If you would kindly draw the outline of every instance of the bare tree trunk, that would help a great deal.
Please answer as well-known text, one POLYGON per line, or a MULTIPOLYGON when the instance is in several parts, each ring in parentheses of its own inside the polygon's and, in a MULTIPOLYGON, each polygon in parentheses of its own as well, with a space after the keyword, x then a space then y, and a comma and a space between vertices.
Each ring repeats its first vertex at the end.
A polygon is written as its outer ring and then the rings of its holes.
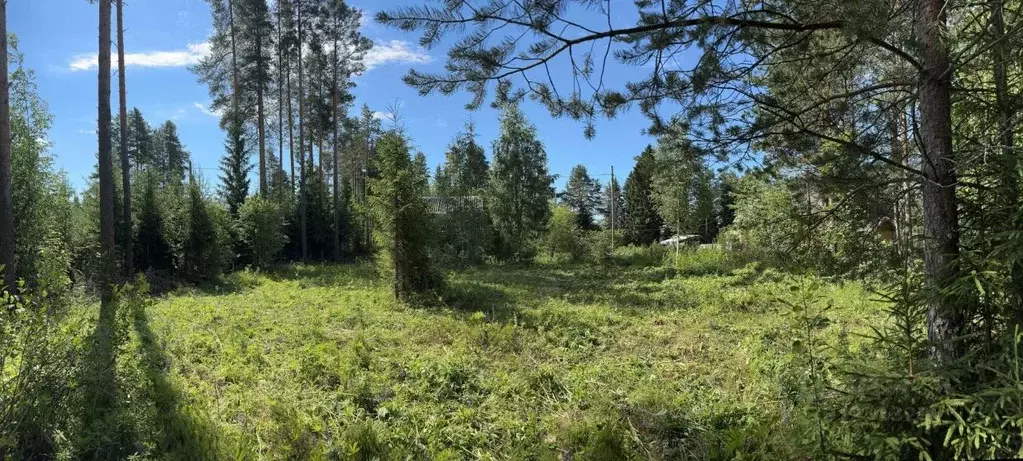
POLYGON ((265 197, 267 192, 266 158, 265 139, 264 90, 266 71, 264 67, 262 52, 263 46, 263 31, 260 31, 256 40, 257 70, 259 77, 257 81, 257 128, 259 151, 260 173, 260 180, 259 187, 260 195, 265 197))
POLYGON ((302 47, 303 40, 302 29, 302 5, 300 0, 296 2, 298 22, 297 24, 298 30, 298 77, 299 93, 298 97, 299 105, 299 130, 298 134, 300 158, 300 184, 299 191, 300 211, 301 253, 303 261, 307 260, 308 253, 307 240, 306 191, 306 168, 304 144, 304 88, 303 83, 304 75, 303 70, 302 47))
POLYGON ((133 236, 130 167, 127 144, 128 140, 125 61, 124 42, 123 9, 123 0, 117 0, 116 14, 117 18, 117 32, 119 91, 120 150, 122 174, 124 233, 124 273, 129 278, 134 274, 133 259, 133 236))
POLYGON ((10 109, 8 73, 8 49, 6 11, 7 0, 0 0, 0 265, 2 265, 4 288, 12 291, 16 286, 14 219, 12 188, 10 109))
POLYGON ((289 152, 290 174, 290 180, 293 194, 296 186, 295 177, 294 140, 294 113, 292 105, 293 95, 291 82, 290 63, 290 56, 289 56, 286 70, 287 102, 288 124, 289 152))
POLYGON ((283 36, 281 2, 278 0, 277 5, 277 32, 278 72, 278 138, 279 150, 278 148, 279 165, 278 170, 274 172, 278 179, 278 186, 283 194, 283 179, 281 170, 283 170, 284 126, 283 110, 284 106, 284 79, 283 75, 284 69, 283 36))
POLYGON ((110 20, 111 0, 100 0, 98 74, 98 162, 100 194, 100 239, 102 255, 102 279, 101 283, 102 303, 108 309, 112 308, 113 292, 112 288, 115 280, 116 265, 115 261, 114 222, 114 182, 112 160, 110 127, 111 115, 110 95, 111 91, 110 73, 111 69, 111 28, 110 20))
MULTIPOLYGON (((336 260, 340 261, 342 257, 342 246, 340 224, 340 197, 339 166, 340 160, 339 129, 340 117, 339 104, 340 100, 338 92, 338 61, 340 57, 340 52, 338 46, 337 35, 335 31, 334 40, 334 51, 332 85, 333 89, 332 99, 333 121, 332 125, 333 133, 332 145, 333 151, 333 167, 332 171, 333 197, 334 246, 334 251, 336 260)), ((335 27, 337 22, 335 13, 335 27)))
POLYGON ((924 174, 923 191, 924 255, 925 274, 932 295, 928 303, 927 322, 932 358, 939 363, 950 363, 958 357, 957 340, 964 326, 964 316, 961 303, 936 292, 950 285, 958 276, 959 230, 956 191, 957 178, 952 147, 951 106, 951 85, 952 63, 945 39, 947 33, 946 16, 943 0, 919 0, 917 16, 916 32, 921 48, 920 63, 922 67, 919 92, 920 134, 922 142, 923 158, 921 169, 924 174))

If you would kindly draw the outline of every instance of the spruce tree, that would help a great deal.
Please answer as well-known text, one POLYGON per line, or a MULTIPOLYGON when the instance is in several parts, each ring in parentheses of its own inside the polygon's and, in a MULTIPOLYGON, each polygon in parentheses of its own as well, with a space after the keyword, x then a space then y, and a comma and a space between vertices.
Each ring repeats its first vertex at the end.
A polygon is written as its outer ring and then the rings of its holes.
POLYGON ((234 122, 228 133, 229 137, 226 145, 227 155, 221 159, 221 167, 223 174, 220 178, 222 183, 220 192, 232 216, 236 217, 249 192, 250 181, 248 175, 253 167, 249 161, 249 156, 246 146, 242 127, 239 122, 234 122))
POLYGON ((626 242, 638 245, 646 245, 654 242, 659 238, 663 222, 656 210, 653 200, 652 177, 656 168, 653 147, 648 145, 636 159, 635 165, 626 180, 623 191, 624 206, 623 213, 623 233, 626 242))
POLYGON ((585 166, 580 164, 572 168, 565 189, 560 195, 561 201, 574 213, 577 227, 584 231, 596 229, 595 217, 602 203, 600 182, 590 177, 585 166))
POLYGON ((138 230, 135 235, 134 243, 135 265, 139 270, 145 271, 151 269, 168 272, 173 269, 171 249, 165 227, 164 212, 158 193, 159 181, 155 173, 151 170, 146 172, 139 178, 142 188, 138 204, 138 230))
POLYGON ((419 294, 440 288, 442 279, 432 266, 428 252, 431 233, 431 221, 423 196, 427 187, 422 173, 412 160, 407 142, 403 135, 394 131, 389 131, 383 135, 377 146, 377 177, 372 180, 373 193, 371 199, 377 239, 386 256, 384 262, 389 271, 393 271, 395 296, 404 301, 412 301, 419 294))

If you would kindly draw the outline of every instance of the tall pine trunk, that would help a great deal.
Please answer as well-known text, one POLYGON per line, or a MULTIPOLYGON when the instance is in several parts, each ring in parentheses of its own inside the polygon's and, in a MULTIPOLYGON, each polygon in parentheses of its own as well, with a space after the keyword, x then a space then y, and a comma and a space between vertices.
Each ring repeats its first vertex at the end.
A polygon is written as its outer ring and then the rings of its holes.
POLYGON ((920 127, 923 154, 922 171, 925 177, 923 183, 924 265, 926 278, 932 294, 928 302, 927 323, 932 358, 938 363, 947 364, 957 359, 959 348, 956 343, 965 325, 961 302, 942 295, 938 291, 948 286, 958 277, 959 227, 956 192, 957 177, 955 167, 952 139, 951 110, 951 89, 952 62, 947 44, 947 19, 943 0, 919 0, 917 15, 916 33, 920 46, 920 60, 921 68, 919 95, 920 127))
POLYGON ((290 66, 291 56, 288 55, 286 68, 285 72, 286 76, 288 127, 289 151, 290 175, 290 182, 293 194, 296 186, 295 177, 294 142, 294 114, 292 102, 294 96, 291 81, 291 75, 290 66))
POLYGON ((339 107, 340 100, 338 92, 338 61, 340 58, 339 46, 337 38, 337 20, 335 15, 335 26, 334 51, 332 83, 333 88, 332 103, 333 118, 332 123, 333 137, 332 141, 333 157, 332 182, 333 190, 334 253, 337 260, 340 261, 342 257, 342 247, 340 223, 340 215, 341 213, 339 171, 340 156, 339 133, 340 114, 339 107))
POLYGON ((110 80, 111 62, 111 26, 110 22, 111 0, 99 0, 99 15, 98 94, 98 163, 100 198, 100 232, 102 279, 101 293, 104 310, 112 310, 113 292, 113 284, 116 278, 116 255, 114 237, 114 180, 112 160, 110 127, 111 117, 111 84, 110 80))
POLYGON ((303 82, 304 76, 303 69, 302 46, 303 42, 302 27, 302 4, 299 0, 296 4, 298 23, 297 22, 298 32, 298 75, 299 127, 298 136, 300 157, 299 159, 300 179, 299 195, 300 205, 300 227, 301 255, 303 261, 307 260, 308 252, 307 242, 306 189, 306 171, 304 135, 304 87, 303 82))
POLYGON ((120 150, 122 174, 123 204, 122 209, 123 216, 124 234, 122 240, 124 244, 123 252, 124 256, 124 273, 129 278, 134 274, 133 260, 133 236, 130 167, 127 144, 128 140, 125 61, 124 45, 123 0, 117 0, 116 14, 117 18, 118 75, 119 95, 120 150))
POLYGON ((12 184, 10 110, 8 72, 8 50, 6 8, 7 0, 0 0, 0 265, 3 265, 3 285, 9 290, 14 290, 16 282, 14 219, 12 195, 12 184))
POLYGON ((282 18, 281 2, 278 0, 277 5, 277 32, 278 70, 278 140, 279 147, 278 150, 279 163, 278 161, 279 168, 274 173, 278 178, 278 186, 283 194, 283 179, 282 175, 283 165, 284 133, 284 120, 283 116, 284 100, 284 77, 283 79, 284 64, 282 18))
POLYGON ((265 129, 264 100, 264 88, 266 77, 266 70, 264 67, 262 51, 264 31, 260 30, 257 34, 256 40, 257 70, 258 75, 257 82, 257 127, 260 169, 259 173, 260 180, 259 187, 260 195, 265 197, 267 192, 266 156, 265 145, 265 129))

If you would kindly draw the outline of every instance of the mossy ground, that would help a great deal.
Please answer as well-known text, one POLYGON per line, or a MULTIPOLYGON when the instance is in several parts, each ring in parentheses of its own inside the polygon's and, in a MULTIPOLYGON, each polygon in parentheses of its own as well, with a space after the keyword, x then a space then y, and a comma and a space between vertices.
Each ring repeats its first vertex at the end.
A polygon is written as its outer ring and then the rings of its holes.
MULTIPOLYGON (((399 305, 369 263, 341 266, 292 266, 269 273, 239 272, 228 277, 220 287, 177 292, 164 296, 134 315, 133 326, 118 359, 119 379, 126 425, 134 425, 134 450, 145 459, 732 459, 738 457, 788 459, 798 457, 813 440, 803 436, 814 422, 799 406, 798 387, 803 375, 793 351, 792 313, 774 300, 800 279, 741 270, 717 276, 659 267, 545 266, 493 266, 448 274, 450 292, 439 308, 399 305)), ((856 348, 856 333, 880 317, 879 307, 858 284, 822 285, 822 298, 834 302, 826 335, 834 347, 856 348)))

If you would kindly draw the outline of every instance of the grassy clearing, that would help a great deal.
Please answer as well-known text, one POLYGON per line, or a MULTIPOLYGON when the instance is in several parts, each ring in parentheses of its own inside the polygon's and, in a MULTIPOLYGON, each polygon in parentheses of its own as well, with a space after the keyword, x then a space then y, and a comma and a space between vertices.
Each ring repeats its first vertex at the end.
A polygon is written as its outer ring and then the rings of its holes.
MULTIPOLYGON (((791 315, 771 298, 788 292, 792 282, 776 274, 739 270, 727 275, 688 275, 686 271, 659 267, 490 267, 449 274, 452 295, 445 308, 414 308, 397 304, 369 265, 292 267, 268 274, 237 273, 221 288, 173 293, 138 312, 119 363, 123 394, 132 394, 139 409, 136 449, 143 457, 243 459, 662 459, 755 457, 792 459, 813 441, 802 437, 811 421, 798 408, 798 387, 805 376, 793 362, 791 315)), ((824 285, 822 295, 835 303, 827 333, 833 347, 856 348, 856 335, 877 316, 878 307, 858 284, 824 285)))

